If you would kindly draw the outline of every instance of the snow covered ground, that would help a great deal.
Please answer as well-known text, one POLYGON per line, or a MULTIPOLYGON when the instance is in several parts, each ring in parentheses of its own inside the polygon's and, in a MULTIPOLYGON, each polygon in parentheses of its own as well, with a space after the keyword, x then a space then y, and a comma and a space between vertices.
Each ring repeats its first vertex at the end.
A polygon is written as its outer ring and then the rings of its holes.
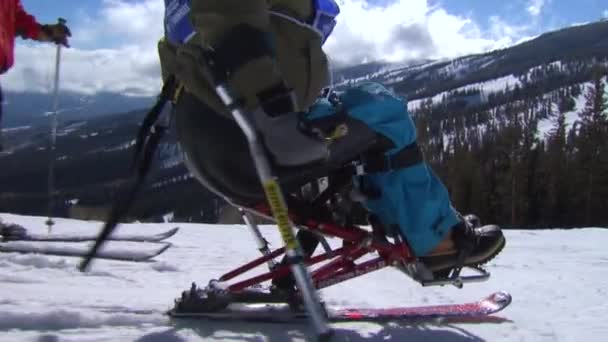
MULTIPOLYGON (((513 88, 518 85, 521 85, 521 81, 513 75, 508 75, 503 77, 482 82, 470 84, 457 88, 442 92, 429 98, 434 105, 441 103, 445 96, 447 96, 456 92, 461 92, 471 90, 480 90, 485 102, 490 94, 496 93, 500 91, 503 91, 508 88, 513 88)), ((410 101, 408 103, 408 110, 413 111, 418 110, 425 101, 428 101, 429 97, 410 101)))
MULTIPOLYGON (((0 341, 136 341, 140 342, 225 341, 301 341, 312 335, 306 325, 291 325, 172 321, 163 315, 175 298, 194 280, 202 284, 256 255, 257 251, 247 231, 241 226, 225 226, 181 224, 181 231, 169 240, 175 245, 153 263, 136 264, 121 262, 96 261, 90 272, 83 274, 76 270, 79 259, 33 255, 0 254, 0 341)), ((509 319, 506 323, 495 324, 417 325, 356 323, 336 324, 339 341, 602 341, 607 337, 608 297, 608 229, 591 228, 576 230, 507 231, 507 248, 489 267, 494 276, 487 283, 466 285, 462 291, 452 287, 436 288, 422 288, 394 270, 383 270, 325 290, 322 294, 326 301, 335 306, 359 306, 378 307, 458 302, 477 299, 497 290, 508 290, 513 296, 513 304, 498 315, 509 319)), ((54 233, 91 233, 100 228, 100 223, 57 219, 54 233)), ((21 224, 34 234, 46 232, 45 218, 0 214, 3 221, 21 224)), ((176 224, 121 225, 120 233, 158 233, 176 224)), ((273 245, 278 246, 278 235, 272 227, 262 227, 273 245)))

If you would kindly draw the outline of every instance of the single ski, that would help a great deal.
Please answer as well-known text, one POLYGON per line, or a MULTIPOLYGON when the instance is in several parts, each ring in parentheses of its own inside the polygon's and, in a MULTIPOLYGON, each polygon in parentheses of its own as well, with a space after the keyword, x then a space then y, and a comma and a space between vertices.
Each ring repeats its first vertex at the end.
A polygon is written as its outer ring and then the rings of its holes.
MULTIPOLYGON (((25 241, 48 242, 82 242, 95 241, 96 236, 92 235, 70 235, 56 234, 52 235, 30 234, 25 233, 23 236, 14 235, 13 237, 9 236, 5 237, 5 241, 25 241)), ((110 241, 137 242, 143 242, 154 243, 163 241, 175 235, 179 231, 179 226, 164 232, 152 235, 144 235, 140 234, 136 235, 119 235, 113 236, 108 239, 110 241)))
MULTIPOLYGON (((434 321, 466 322, 491 317, 489 316, 506 308, 512 301, 511 295, 505 292, 496 292, 478 301, 468 303, 413 307, 402 307, 383 309, 355 308, 335 309, 327 309, 328 320, 332 322, 347 322, 366 321, 375 322, 398 321, 419 322, 434 321)), ((168 315, 178 318, 191 318, 225 320, 269 322, 283 323, 304 320, 308 318, 305 312, 293 312, 288 305, 260 304, 231 304, 229 308, 216 312, 177 312, 173 310, 169 311, 168 315)), ((501 321, 491 319, 487 321, 501 321)))
POLYGON ((476 302, 413 307, 401 307, 381 309, 355 308, 337 310, 330 313, 331 321, 382 321, 405 320, 420 321, 433 320, 446 320, 450 321, 455 320, 484 317, 491 315, 500 311, 507 307, 511 303, 512 299, 511 295, 506 292, 496 292, 476 302))
MULTIPOLYGON (((8 242, 0 244, 0 253, 42 254, 43 255, 63 256, 72 257, 84 257, 89 251, 89 246, 84 246, 80 248, 68 246, 60 246, 40 245, 24 242, 8 242)), ((101 259, 122 261, 139 262, 146 262, 159 255, 165 252, 172 244, 164 242, 162 247, 147 251, 127 250, 104 250, 99 252, 97 258, 101 259)))

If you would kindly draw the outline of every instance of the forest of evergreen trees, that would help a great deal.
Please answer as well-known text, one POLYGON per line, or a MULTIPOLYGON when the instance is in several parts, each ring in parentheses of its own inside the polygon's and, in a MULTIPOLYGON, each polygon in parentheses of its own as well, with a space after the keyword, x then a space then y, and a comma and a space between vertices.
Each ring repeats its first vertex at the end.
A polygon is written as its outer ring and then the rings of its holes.
MULTIPOLYGON (((603 63, 593 67, 592 82, 587 85, 569 82, 570 86, 555 88, 551 92, 537 91, 544 97, 526 91, 539 84, 523 82, 527 90, 515 89, 494 95, 489 101, 495 104, 468 110, 465 105, 446 100, 438 105, 426 100, 414 114, 419 132, 419 140, 432 167, 448 187, 456 208, 463 213, 476 213, 487 222, 496 222, 506 227, 559 227, 608 226, 608 113, 605 85, 607 70, 603 63), (566 125, 566 113, 575 109, 574 98, 584 93, 585 105, 578 113, 578 120, 571 126, 566 125), (551 118, 554 126, 545 135, 538 132, 539 120, 551 118)), ((543 83, 548 79, 542 76, 543 83)), ((550 66, 545 72, 551 72, 550 66)))
MULTIPOLYGON (((589 57, 547 62, 513 75, 518 84, 502 90, 485 91, 482 83, 444 91, 440 101, 423 100, 419 108, 411 113, 416 121, 420 143, 430 164, 449 189, 456 208, 463 213, 476 213, 486 222, 494 222, 506 227, 522 228, 608 226, 608 127, 606 90, 608 58, 589 57), (539 123, 554 125, 549 131, 538 132, 539 123), (578 121, 571 122, 576 113, 578 121)), ((129 146, 145 113, 141 111, 109 117, 64 124, 57 146, 61 156, 56 164, 56 185, 55 204, 62 207, 55 210, 56 215, 65 216, 75 199, 83 206, 109 206, 128 175, 132 159, 132 149, 120 146, 129 146)), ((140 219, 155 220, 167 213, 173 213, 175 220, 216 222, 222 201, 191 178, 183 179, 188 172, 183 165, 172 165, 176 162, 170 152, 168 158, 159 156, 160 164, 171 162, 150 175, 151 185, 135 204, 134 215, 140 219), (167 180, 181 179, 178 183, 167 180)), ((21 152, 3 157, 4 170, 0 176, 0 211, 33 215, 46 215, 48 204, 47 184, 48 156, 45 126, 32 129, 15 140, 14 144, 26 146, 21 152)), ((171 133, 166 140, 167 147, 175 145, 175 137, 171 133)), ((497 75, 482 82, 494 81, 506 75, 497 75)))

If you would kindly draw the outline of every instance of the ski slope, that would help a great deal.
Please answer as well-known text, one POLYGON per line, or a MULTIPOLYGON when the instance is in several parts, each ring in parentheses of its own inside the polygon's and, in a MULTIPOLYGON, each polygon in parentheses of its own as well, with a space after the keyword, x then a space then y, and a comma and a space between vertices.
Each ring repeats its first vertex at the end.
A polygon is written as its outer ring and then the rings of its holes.
MULTIPOLYGON (((304 341, 312 335, 307 325, 248 324, 201 321, 171 321, 162 314, 172 305, 173 299, 190 286, 193 280, 202 285, 240 263, 247 261, 258 254, 248 232, 243 226, 182 224, 180 232, 169 240, 175 245, 153 263, 136 264, 123 262, 96 261, 88 273, 79 273, 76 269, 79 259, 34 255, 0 254, 0 341, 135 341, 142 342, 223 341, 258 342, 304 341)), ((513 304, 497 315, 510 320, 499 324, 416 325, 361 323, 336 323, 337 341, 568 341, 602 341, 607 337, 608 297, 608 229, 589 228, 576 230, 506 231, 507 246, 504 252, 489 265, 494 276, 487 283, 466 285, 462 291, 453 287, 423 288, 395 270, 382 270, 325 290, 321 294, 328 304, 338 307, 351 306, 380 307, 472 301, 497 290, 508 290, 513 296, 513 304)), ((57 219, 54 233, 94 233, 102 226, 99 222, 57 219)), ((21 224, 32 233, 46 233, 45 218, 0 214, 3 221, 21 224)), ((122 225, 119 233, 158 233, 177 224, 122 225)), ((262 229, 273 246, 279 245, 279 238, 273 227, 265 225, 262 229)))

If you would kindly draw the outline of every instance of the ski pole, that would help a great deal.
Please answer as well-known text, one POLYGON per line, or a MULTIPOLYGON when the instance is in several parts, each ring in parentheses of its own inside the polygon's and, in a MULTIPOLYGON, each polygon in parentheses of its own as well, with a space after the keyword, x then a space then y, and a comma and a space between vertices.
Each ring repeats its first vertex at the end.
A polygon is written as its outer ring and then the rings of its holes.
POLYGON ((239 100, 227 83, 227 74, 215 68, 213 56, 210 51, 202 62, 207 64, 207 69, 211 72, 215 90, 222 102, 229 110, 246 137, 259 179, 264 190, 273 215, 276 220, 278 228, 286 249, 287 261, 302 297, 303 303, 309 315, 313 327, 317 335, 318 341, 330 341, 334 331, 329 327, 326 315, 315 288, 310 273, 304 264, 304 257, 299 243, 296 237, 289 219, 287 206, 277 178, 274 174, 261 139, 249 118, 241 107, 239 100))
MULTIPOLYGON (((53 107, 51 123, 51 135, 50 148, 49 152, 50 156, 48 178, 48 193, 49 199, 47 212, 48 216, 46 223, 48 227, 48 232, 50 233, 54 224, 52 217, 52 213, 54 205, 54 193, 55 183, 54 185, 55 177, 55 160, 56 140, 58 121, 57 117, 59 101, 59 88, 60 74, 61 52, 61 44, 57 44, 56 49, 55 69, 54 82, 53 107)), ((59 18, 57 23, 64 25, 68 22, 64 18, 59 18)))

